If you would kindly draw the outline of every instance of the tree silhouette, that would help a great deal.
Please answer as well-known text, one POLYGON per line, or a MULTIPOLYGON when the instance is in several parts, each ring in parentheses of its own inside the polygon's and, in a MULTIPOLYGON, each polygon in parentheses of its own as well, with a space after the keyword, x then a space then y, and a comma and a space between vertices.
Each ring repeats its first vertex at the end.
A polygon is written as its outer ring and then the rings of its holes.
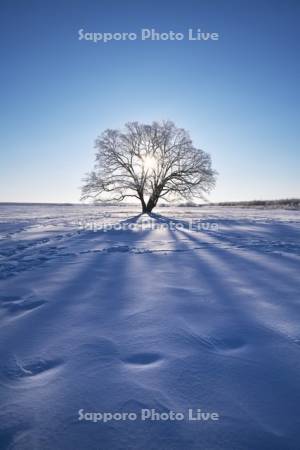
POLYGON ((82 199, 92 198, 99 201, 121 201, 132 196, 140 200, 143 213, 149 213, 156 206, 159 199, 170 201, 181 198, 185 199, 204 198, 204 194, 209 192, 215 185, 216 172, 212 169, 210 155, 202 150, 195 148, 187 132, 183 129, 178 128, 171 121, 155 122, 149 125, 136 122, 126 123, 124 131, 108 129, 95 141, 96 159, 94 170, 86 175, 82 189, 82 199))

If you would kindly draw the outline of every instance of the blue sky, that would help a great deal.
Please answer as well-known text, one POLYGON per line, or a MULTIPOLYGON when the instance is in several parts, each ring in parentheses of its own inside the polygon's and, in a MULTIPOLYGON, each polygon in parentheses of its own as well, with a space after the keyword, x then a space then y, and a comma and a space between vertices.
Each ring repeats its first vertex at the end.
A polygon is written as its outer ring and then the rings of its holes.
POLYGON ((106 128, 121 127, 125 122, 133 120, 148 122, 153 120, 168 119, 189 130, 196 145, 211 153, 214 167, 219 172, 218 185, 210 197, 211 201, 269 199, 299 196, 299 46, 299 0, 293 0, 217 0, 153 1, 63 0, 42 1, 1 0, 1 60, 0 83, 1 97, 0 174, 1 182, 0 201, 75 202, 79 200, 81 179, 92 167, 94 158, 93 140, 106 128), (94 32, 138 32, 142 28, 154 28, 160 32, 172 30, 185 33, 190 28, 220 33, 220 40, 213 42, 169 41, 124 41, 97 44, 77 40, 80 28, 94 32))

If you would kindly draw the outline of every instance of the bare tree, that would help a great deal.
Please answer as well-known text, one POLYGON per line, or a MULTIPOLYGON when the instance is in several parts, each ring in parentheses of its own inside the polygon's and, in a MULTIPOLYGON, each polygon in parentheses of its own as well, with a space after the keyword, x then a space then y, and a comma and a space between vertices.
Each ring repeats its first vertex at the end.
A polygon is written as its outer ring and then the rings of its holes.
POLYGON ((184 130, 177 128, 171 121, 165 121, 161 123, 154 122, 150 125, 141 124, 137 122, 127 123, 124 131, 107 129, 95 142, 96 155, 95 169, 86 176, 82 190, 82 199, 91 198, 98 201, 121 201, 131 196, 140 200, 143 213, 150 213, 160 198, 169 201, 180 198, 189 199, 200 197, 204 199, 204 194, 209 192, 215 185, 216 172, 212 170, 210 155, 203 151, 194 147, 188 133, 184 130))

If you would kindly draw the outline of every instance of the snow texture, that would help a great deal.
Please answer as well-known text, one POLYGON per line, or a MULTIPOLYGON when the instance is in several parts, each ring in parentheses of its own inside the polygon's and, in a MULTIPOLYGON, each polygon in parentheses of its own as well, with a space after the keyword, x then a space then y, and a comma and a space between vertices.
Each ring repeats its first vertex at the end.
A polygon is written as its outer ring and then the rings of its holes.
POLYGON ((0 205, 0 289, 0 448, 14 450, 288 450, 300 450, 300 343, 299 250, 300 212, 294 211, 213 207, 193 208, 163 208, 151 220, 158 225, 168 225, 171 219, 181 224, 181 228, 96 231, 79 229, 78 222, 110 224, 121 221, 138 224, 142 219, 134 207, 117 207, 0 205), (78 420, 78 410, 93 412, 138 412, 143 408, 186 413, 189 408, 220 413, 219 421, 129 421, 91 422, 78 420), (194 218, 219 228, 191 231, 187 223, 194 218))

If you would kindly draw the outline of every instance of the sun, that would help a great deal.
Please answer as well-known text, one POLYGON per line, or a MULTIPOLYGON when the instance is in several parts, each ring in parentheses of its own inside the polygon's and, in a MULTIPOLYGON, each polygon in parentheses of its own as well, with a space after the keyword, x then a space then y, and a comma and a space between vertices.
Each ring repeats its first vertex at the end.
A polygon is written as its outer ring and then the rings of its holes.
POLYGON ((153 170, 155 169, 157 165, 157 161, 155 157, 150 155, 146 155, 146 156, 142 158, 142 162, 144 170, 147 171, 153 170))

